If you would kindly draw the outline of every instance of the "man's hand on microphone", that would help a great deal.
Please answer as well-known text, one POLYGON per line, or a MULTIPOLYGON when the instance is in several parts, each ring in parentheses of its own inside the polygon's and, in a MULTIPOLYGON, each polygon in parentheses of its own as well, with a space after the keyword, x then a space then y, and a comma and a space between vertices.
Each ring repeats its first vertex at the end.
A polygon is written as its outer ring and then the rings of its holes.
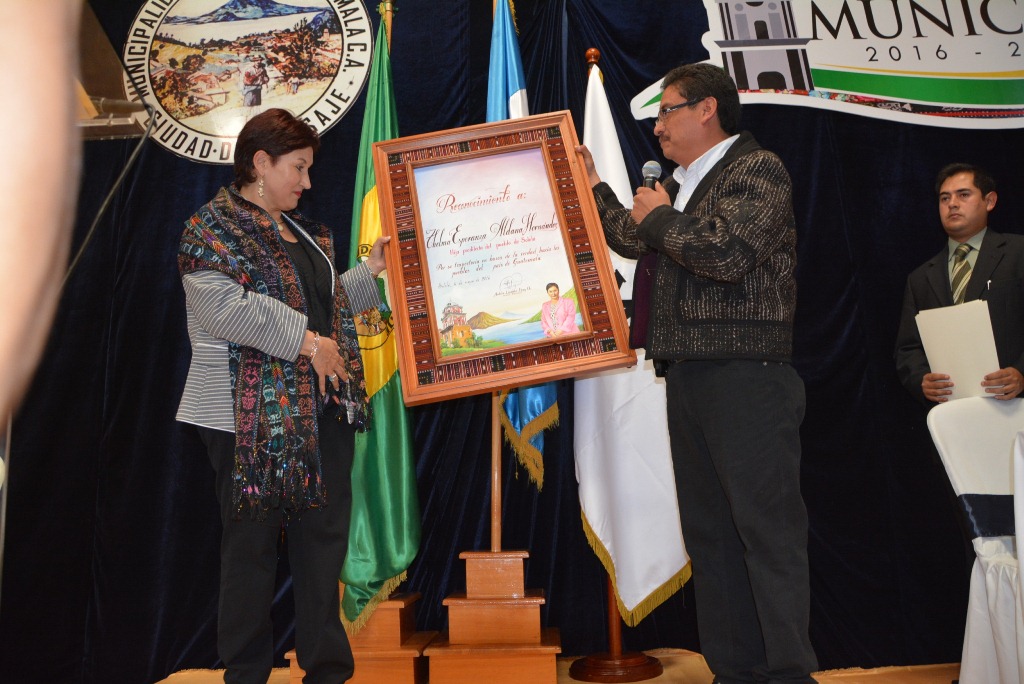
POLYGON ((668 194, 659 181, 653 189, 644 187, 638 188, 633 199, 633 207, 631 211, 631 215, 635 222, 639 224, 655 208, 659 206, 671 206, 672 203, 668 194))
POLYGON ((585 145, 578 145, 575 149, 583 158, 584 163, 589 179, 592 188, 601 182, 599 175, 596 169, 595 163, 592 154, 585 145))

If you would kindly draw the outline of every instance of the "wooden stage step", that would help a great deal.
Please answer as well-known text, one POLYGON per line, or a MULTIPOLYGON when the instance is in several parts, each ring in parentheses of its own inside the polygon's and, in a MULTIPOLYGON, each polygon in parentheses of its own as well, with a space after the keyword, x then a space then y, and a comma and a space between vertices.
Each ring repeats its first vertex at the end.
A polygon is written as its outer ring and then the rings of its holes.
POLYGON ((446 634, 438 637, 423 651, 429 662, 429 684, 525 684, 557 684, 556 658, 561 651, 559 632, 556 628, 544 628, 539 643, 460 644, 451 644, 446 634))
MULTIPOLYGON (((429 672, 427 661, 423 656, 423 651, 437 635, 437 631, 415 632, 415 603, 421 598, 419 593, 393 594, 389 599, 380 603, 371 618, 360 632, 349 638, 356 666, 355 674, 348 684, 426 684, 429 672)), ((291 650, 285 654, 290 663, 289 672, 289 684, 301 684, 305 673, 298 663, 295 651, 291 650)))

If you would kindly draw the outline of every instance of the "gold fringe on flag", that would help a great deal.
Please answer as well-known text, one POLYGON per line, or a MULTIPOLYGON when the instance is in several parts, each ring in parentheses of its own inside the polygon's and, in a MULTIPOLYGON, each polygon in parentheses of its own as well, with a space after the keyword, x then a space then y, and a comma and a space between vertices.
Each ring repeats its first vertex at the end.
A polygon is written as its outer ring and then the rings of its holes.
MULTIPOLYGON (((518 433, 511 423, 505 411, 500 411, 500 419, 503 429, 504 437, 515 453, 519 462, 526 470, 530 478, 536 485, 538 490, 542 490, 544 473, 543 456, 541 452, 530 443, 530 439, 539 433, 558 424, 559 420, 558 404, 554 403, 533 420, 524 426, 522 433, 518 433)), ((508 395, 508 391, 499 392, 500 400, 503 404, 508 395)))
POLYGON ((634 627, 655 609, 682 588, 692 575, 691 562, 687 562, 677 573, 645 598, 632 610, 628 610, 620 597, 617 585, 614 564, 610 555, 590 525, 585 515, 581 510, 581 517, 584 531, 590 545, 604 567, 612 583, 618 609, 623 620, 629 627, 634 627))
MULTIPOLYGON (((343 626, 349 636, 353 636, 363 629, 371 618, 379 604, 387 600, 391 595, 407 577, 407 571, 403 571, 400 575, 385 581, 381 588, 368 602, 355 621, 349 621, 346 617, 344 609, 340 609, 340 615, 343 626)), ((345 587, 344 583, 339 582, 339 588, 342 595, 345 587)))

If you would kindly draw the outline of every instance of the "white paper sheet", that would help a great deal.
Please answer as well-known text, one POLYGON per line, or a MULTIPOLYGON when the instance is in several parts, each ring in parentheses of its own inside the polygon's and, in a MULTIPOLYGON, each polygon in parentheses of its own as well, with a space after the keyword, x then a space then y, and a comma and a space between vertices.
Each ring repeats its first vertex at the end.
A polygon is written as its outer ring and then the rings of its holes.
POLYGON ((980 385, 985 375, 999 369, 998 359, 987 302, 978 300, 957 305, 922 311, 915 317, 931 372, 948 374, 954 384, 950 400, 976 396, 994 397, 980 385))

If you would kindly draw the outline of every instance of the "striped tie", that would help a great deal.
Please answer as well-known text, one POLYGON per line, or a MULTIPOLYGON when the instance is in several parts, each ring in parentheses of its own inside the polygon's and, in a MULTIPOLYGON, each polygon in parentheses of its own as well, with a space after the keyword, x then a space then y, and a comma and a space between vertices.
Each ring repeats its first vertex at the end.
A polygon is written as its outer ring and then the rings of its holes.
POLYGON ((962 243, 956 249, 954 253, 954 264, 951 279, 951 288, 953 296, 953 304, 960 304, 964 302, 966 287, 971 275, 971 267, 967 259, 968 254, 972 248, 968 243, 962 243))

